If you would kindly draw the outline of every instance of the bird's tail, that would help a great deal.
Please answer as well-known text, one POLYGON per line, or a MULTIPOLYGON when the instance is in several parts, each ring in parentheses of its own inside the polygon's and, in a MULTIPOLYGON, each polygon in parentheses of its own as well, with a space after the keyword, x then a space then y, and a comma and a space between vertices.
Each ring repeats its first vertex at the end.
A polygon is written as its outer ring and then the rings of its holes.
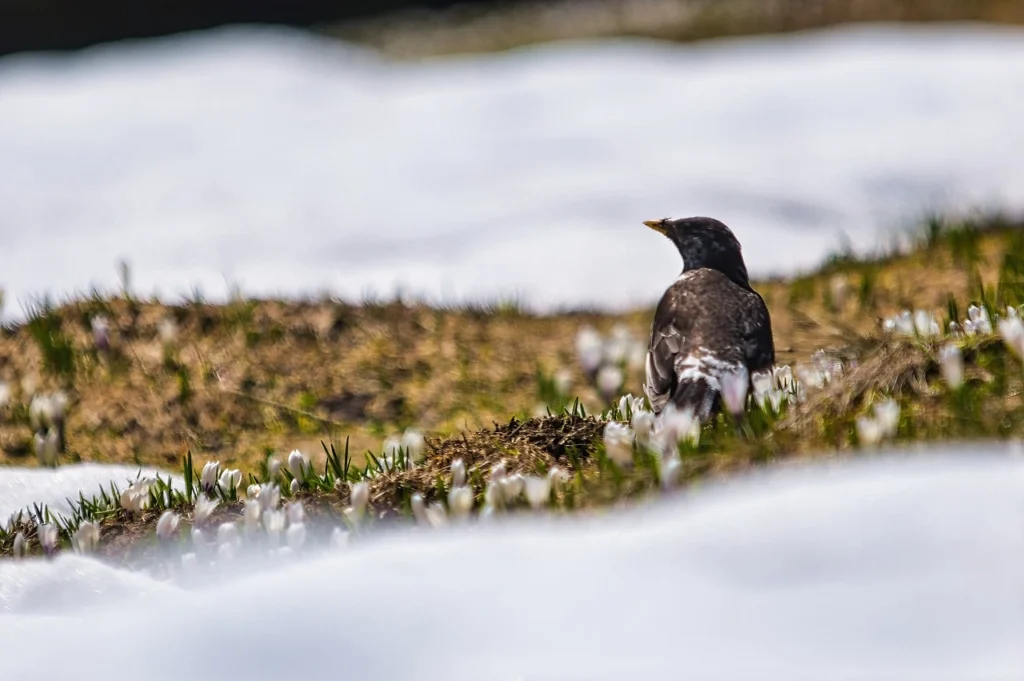
POLYGON ((694 377, 679 382, 672 394, 671 401, 679 410, 688 410, 703 422, 709 420, 713 414, 717 412, 720 403, 719 390, 706 377, 694 377))

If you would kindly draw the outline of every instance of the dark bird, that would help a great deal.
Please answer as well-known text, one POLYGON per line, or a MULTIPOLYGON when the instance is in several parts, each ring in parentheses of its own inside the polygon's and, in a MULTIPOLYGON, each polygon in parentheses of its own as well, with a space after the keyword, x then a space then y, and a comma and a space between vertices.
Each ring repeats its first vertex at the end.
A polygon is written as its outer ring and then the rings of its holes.
POLYGON ((682 273, 663 295, 655 312, 646 364, 645 392, 656 414, 672 403, 680 410, 690 410, 702 420, 707 420, 720 409, 723 376, 744 369, 748 382, 751 374, 771 369, 776 359, 769 312, 761 296, 751 288, 739 241, 727 226, 715 219, 704 217, 644 221, 645 225, 665 235, 674 243, 683 259, 682 273))

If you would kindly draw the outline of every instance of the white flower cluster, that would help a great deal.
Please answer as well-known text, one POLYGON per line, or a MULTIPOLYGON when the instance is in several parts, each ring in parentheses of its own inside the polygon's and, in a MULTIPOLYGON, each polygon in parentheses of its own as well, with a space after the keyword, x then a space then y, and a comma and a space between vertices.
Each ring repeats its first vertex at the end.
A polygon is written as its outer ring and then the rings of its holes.
POLYGON ((404 461, 407 469, 424 461, 426 453, 426 444, 424 436, 418 429, 411 428, 405 430, 401 436, 395 435, 388 437, 383 444, 383 462, 388 470, 395 468, 399 464, 400 452, 404 457, 404 461))
POLYGON ((57 465, 57 459, 61 445, 60 439, 68 400, 63 392, 58 391, 52 394, 37 394, 33 396, 29 406, 29 417, 34 436, 35 449, 39 465, 46 467, 53 467, 57 465))
POLYGON ((241 484, 242 478, 241 471, 237 469, 227 469, 221 470, 219 461, 205 463, 201 473, 201 488, 208 494, 213 493, 219 488, 226 493, 233 491, 242 496, 241 484))
POLYGON ((591 326, 585 325, 578 331, 575 342, 577 357, 583 372, 587 377, 594 381, 603 398, 608 402, 620 391, 624 383, 626 370, 635 371, 640 369, 645 365, 647 352, 646 344, 632 334, 628 327, 622 324, 617 324, 605 338, 591 326))
POLYGON ((900 405, 892 398, 874 403, 872 414, 862 415, 856 419, 856 429, 858 440, 863 447, 876 447, 882 440, 894 437, 898 430, 900 414, 900 405))

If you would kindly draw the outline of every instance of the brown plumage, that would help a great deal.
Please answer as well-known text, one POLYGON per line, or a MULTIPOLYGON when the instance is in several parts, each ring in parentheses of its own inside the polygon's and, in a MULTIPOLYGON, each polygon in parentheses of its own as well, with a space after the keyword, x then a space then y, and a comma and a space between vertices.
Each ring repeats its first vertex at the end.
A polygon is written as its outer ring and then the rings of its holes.
POLYGON ((683 259, 683 272, 664 294, 655 313, 647 359, 645 391, 656 414, 671 403, 680 409, 689 409, 704 421, 719 409, 722 376, 742 368, 749 374, 770 369, 775 361, 770 315, 762 298, 750 286, 739 242, 728 227, 713 218, 695 217, 677 220, 665 219, 644 223, 672 240, 683 259))

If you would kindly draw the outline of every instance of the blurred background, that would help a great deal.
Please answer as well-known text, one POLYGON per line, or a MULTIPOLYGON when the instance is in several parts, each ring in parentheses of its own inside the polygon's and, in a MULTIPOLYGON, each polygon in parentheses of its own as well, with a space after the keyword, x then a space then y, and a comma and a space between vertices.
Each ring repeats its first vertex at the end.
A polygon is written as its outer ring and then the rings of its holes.
POLYGON ((137 295, 220 300, 236 289, 251 295, 313 295, 324 291, 348 300, 401 295, 433 302, 509 300, 544 310, 589 306, 622 310, 652 304, 678 270, 678 256, 640 221, 657 217, 708 214, 728 222, 741 237, 754 276, 786 275, 818 265, 831 252, 889 247, 926 212, 1019 211, 1024 204, 1024 159, 1018 154, 1024 105, 1024 3, 1003 1, 600 0, 545 2, 213 2, 137 3, 0 0, 0 277, 9 318, 31 296, 117 289, 126 270, 137 295))

